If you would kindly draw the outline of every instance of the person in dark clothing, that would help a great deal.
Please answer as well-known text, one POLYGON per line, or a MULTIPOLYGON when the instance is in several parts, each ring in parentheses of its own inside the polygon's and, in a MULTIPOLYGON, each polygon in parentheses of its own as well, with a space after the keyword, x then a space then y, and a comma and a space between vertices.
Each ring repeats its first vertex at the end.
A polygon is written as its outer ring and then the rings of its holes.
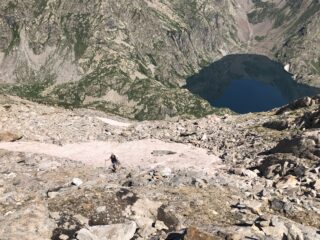
POLYGON ((111 154, 110 158, 112 165, 112 171, 115 172, 116 172, 116 171, 120 166, 120 162, 116 156, 115 154, 111 154))

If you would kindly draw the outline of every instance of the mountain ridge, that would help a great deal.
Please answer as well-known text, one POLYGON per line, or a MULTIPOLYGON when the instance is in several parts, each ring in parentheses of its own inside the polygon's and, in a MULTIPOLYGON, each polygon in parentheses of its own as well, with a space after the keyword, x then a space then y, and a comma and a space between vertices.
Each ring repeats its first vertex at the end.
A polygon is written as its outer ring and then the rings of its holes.
POLYGON ((98 109, 137 119, 154 119, 180 115, 191 115, 200 117, 218 110, 212 108, 209 103, 181 88, 186 82, 186 77, 198 72, 201 68, 231 53, 260 53, 279 60, 284 64, 290 64, 290 70, 295 74, 297 81, 318 87, 319 73, 309 74, 309 62, 314 63, 310 65, 312 70, 318 63, 313 56, 318 54, 317 50, 306 54, 302 61, 299 52, 295 55, 288 55, 290 49, 305 45, 311 41, 317 42, 318 35, 314 32, 306 34, 306 42, 292 44, 285 47, 275 47, 268 44, 281 35, 286 39, 285 32, 296 23, 305 12, 309 5, 317 9, 310 17, 312 21, 307 18, 298 26, 316 26, 319 2, 315 1, 299 1, 298 5, 291 0, 274 2, 270 5, 267 1, 216 1, 194 0, 187 3, 181 0, 169 1, 158 1, 140 0, 130 4, 126 1, 102 0, 75 1, 39 0, 24 2, 17 0, 2 2, 0 6, 2 33, 0 37, 4 40, 0 46, 0 73, 1 91, 49 104, 57 104, 69 107, 85 107, 98 109), (275 16, 289 16, 287 22, 274 17, 275 16), (273 21, 277 21, 278 28, 274 28, 273 21), (291 14, 295 10, 299 14, 291 14), (279 30, 282 25, 287 26, 279 30))

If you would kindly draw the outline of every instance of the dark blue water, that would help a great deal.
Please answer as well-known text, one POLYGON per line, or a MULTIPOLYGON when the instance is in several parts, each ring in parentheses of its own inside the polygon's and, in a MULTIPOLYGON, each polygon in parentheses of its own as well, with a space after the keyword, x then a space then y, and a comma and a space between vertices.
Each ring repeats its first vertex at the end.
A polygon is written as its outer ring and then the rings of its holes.
POLYGON ((283 65, 264 56, 252 54, 236 54, 226 56, 219 60, 204 68, 199 72, 191 76, 187 79, 187 83, 185 87, 191 92, 206 100, 214 107, 219 107, 228 108, 238 113, 242 113, 266 111, 282 106, 298 98, 306 96, 312 96, 320 94, 320 89, 297 83, 293 78, 291 74, 285 71, 283 65))
POLYGON ((232 80, 224 91, 222 95, 213 102, 213 105, 217 107, 222 107, 229 108, 238 113, 257 112, 262 111, 266 111, 278 107, 285 105, 288 101, 281 93, 277 87, 255 80, 251 79, 242 79, 238 80, 232 80))

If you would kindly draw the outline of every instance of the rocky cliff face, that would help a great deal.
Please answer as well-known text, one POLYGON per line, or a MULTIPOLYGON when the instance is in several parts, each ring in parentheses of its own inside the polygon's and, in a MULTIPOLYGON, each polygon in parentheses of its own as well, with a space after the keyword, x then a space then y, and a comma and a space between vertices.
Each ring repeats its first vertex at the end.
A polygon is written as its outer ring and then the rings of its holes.
POLYGON ((255 40, 252 45, 253 51, 263 52, 288 66, 287 70, 294 74, 294 78, 299 82, 314 86, 320 86, 319 75, 319 57, 320 53, 319 44, 319 18, 320 2, 317 0, 300 0, 296 1, 290 0, 283 1, 279 0, 275 1, 252 1, 254 5, 249 11, 248 15, 248 19, 251 24, 255 40))
POLYGON ((306 24, 297 24, 296 31, 290 32, 290 35, 279 49, 276 54, 277 58, 282 62, 290 64, 290 70, 295 74, 295 78, 300 82, 310 85, 318 87, 320 86, 320 76, 319 78, 320 70, 320 51, 319 47, 320 37, 320 31, 319 27, 320 23, 320 6, 319 1, 313 1, 304 14, 300 18, 299 20, 302 21, 307 18, 306 24))
POLYGON ((85 106, 140 119, 151 119, 184 114, 200 116, 213 111, 207 102, 180 88, 185 82, 185 78, 196 72, 202 67, 230 53, 245 52, 263 53, 269 56, 276 56, 284 63, 290 63, 292 71, 300 74, 296 77, 313 85, 318 85, 318 67, 317 50, 301 53, 301 46, 312 44, 317 49, 317 18, 319 1, 277 1, 270 3, 258 0, 252 1, 218 0, 214 1, 194 0, 186 2, 179 0, 169 1, 147 0, 129 1, 101 0, 70 1, 62 0, 13 0, 0 2, 0 79, 2 91, 16 94, 33 100, 73 107, 85 106), (302 28, 306 33, 301 37, 299 33, 302 28))

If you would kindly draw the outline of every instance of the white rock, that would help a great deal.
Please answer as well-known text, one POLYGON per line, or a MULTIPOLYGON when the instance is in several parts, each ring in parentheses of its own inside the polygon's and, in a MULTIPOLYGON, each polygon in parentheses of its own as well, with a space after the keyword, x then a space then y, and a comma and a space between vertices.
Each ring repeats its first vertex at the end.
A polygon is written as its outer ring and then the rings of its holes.
POLYGON ((60 215, 59 212, 50 212, 49 214, 50 218, 51 218, 57 221, 58 220, 60 219, 60 215))
POLYGON ((132 221, 127 223, 121 224, 108 225, 98 226, 94 226, 86 228, 81 229, 77 234, 77 239, 80 240, 128 240, 132 239, 136 231, 137 226, 135 222, 132 221))
POLYGON ((172 175, 172 172, 171 168, 167 167, 164 167, 160 169, 160 173, 162 177, 170 177, 168 176, 172 175))
POLYGON ((207 134, 203 134, 202 138, 200 139, 203 141, 207 141, 208 139, 207 134))
POLYGON ((81 230, 77 232, 77 239, 80 240, 99 240, 97 236, 96 236, 87 229, 84 228, 82 229, 81 230))
POLYGON ((320 179, 317 179, 314 184, 314 186, 315 190, 319 191, 320 189, 320 179))
POLYGON ((5 179, 12 179, 16 177, 18 175, 16 173, 12 172, 8 174, 6 174, 4 175, 5 179))
POLYGON ((100 206, 98 207, 97 207, 96 211, 97 213, 101 213, 106 211, 106 206, 100 206))
POLYGON ((160 221, 156 221, 155 224, 155 228, 160 231, 163 230, 169 230, 169 228, 163 223, 165 222, 160 221))
POLYGON ((73 216, 80 224, 84 225, 88 225, 89 223, 89 219, 79 214, 73 216))
POLYGON ((284 70, 288 72, 290 71, 290 64, 286 64, 284 67, 284 70))
POLYGON ((263 207, 263 202, 262 202, 255 200, 248 200, 244 202, 246 206, 246 208, 248 208, 251 212, 256 214, 260 214, 262 213, 261 211, 263 207))
POLYGON ((304 239, 303 233, 302 232, 296 225, 292 224, 287 224, 288 232, 288 239, 302 239, 300 240, 304 239))
POLYGON ((257 177, 257 173, 253 171, 246 169, 242 172, 243 177, 244 176, 246 176, 250 178, 256 178, 257 177))
POLYGON ((138 218, 143 217, 152 218, 157 215, 159 207, 163 204, 160 202, 152 201, 148 199, 140 199, 132 206, 132 210, 134 213, 134 217, 138 218))
POLYGON ((74 178, 72 181, 72 184, 76 186, 79 186, 83 184, 83 181, 82 180, 78 178, 74 178))
POLYGON ((290 175, 285 177, 284 177, 279 180, 276 185, 277 188, 280 189, 289 189, 296 188, 298 184, 298 181, 295 176, 290 175))
POLYGON ((62 233, 59 237, 60 240, 68 240, 69 238, 67 235, 63 234, 62 233))
POLYGON ((139 232, 138 232, 140 236, 141 236, 145 239, 147 239, 152 235, 156 233, 156 230, 153 226, 152 228, 152 224, 153 222, 149 224, 142 225, 142 221, 143 222, 147 223, 149 220, 150 219, 144 218, 144 220, 141 219, 141 220, 138 224, 143 227, 139 227, 139 232))
POLYGON ((52 162, 44 162, 40 163, 38 168, 39 168, 40 171, 45 171, 52 170, 56 169, 61 166, 61 163, 54 161, 50 161, 52 162))
POLYGON ((158 210, 162 203, 149 200, 150 199, 139 199, 132 207, 131 209, 133 213, 134 213, 133 218, 138 226, 139 228, 139 234, 145 239, 149 236, 156 232, 156 229, 152 227, 152 226, 155 221, 156 220, 154 216, 157 216, 158 210))
POLYGON ((49 192, 48 195, 49 198, 54 198, 60 194, 57 192, 49 192))

